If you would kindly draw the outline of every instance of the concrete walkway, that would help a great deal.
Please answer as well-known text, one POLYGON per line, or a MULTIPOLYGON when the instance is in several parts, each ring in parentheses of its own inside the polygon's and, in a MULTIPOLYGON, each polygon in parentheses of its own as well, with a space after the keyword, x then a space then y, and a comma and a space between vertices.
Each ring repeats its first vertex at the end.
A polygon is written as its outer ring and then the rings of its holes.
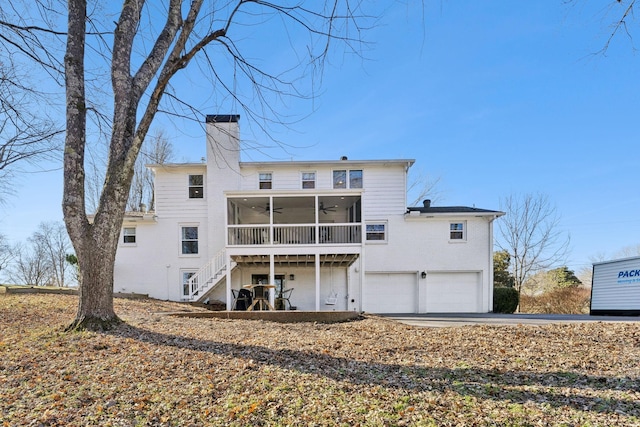
POLYGON ((453 327, 473 325, 538 325, 572 323, 597 322, 636 322, 640 324, 640 317, 636 316, 601 316, 579 315, 547 314, 502 314, 486 313, 484 314, 384 314, 383 316, 400 322, 409 325, 421 327, 453 327))

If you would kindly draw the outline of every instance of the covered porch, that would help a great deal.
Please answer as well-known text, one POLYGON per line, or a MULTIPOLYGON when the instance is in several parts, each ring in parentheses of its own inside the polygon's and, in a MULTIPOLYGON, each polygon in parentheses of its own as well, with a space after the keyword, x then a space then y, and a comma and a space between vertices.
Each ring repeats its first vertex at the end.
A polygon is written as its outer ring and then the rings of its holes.
POLYGON ((290 249, 272 253, 256 253, 247 248, 237 249, 227 248, 227 262, 230 273, 226 278, 226 309, 231 312, 234 308, 234 295, 232 291, 250 287, 259 283, 270 285, 266 296, 271 307, 288 310, 292 308, 302 311, 359 311, 357 298, 352 297, 359 293, 363 277, 361 268, 354 268, 355 263, 357 267, 361 259, 360 246, 339 252, 328 252, 319 251, 304 253, 294 252, 290 249), (288 304, 276 304, 277 296, 293 288, 288 304))

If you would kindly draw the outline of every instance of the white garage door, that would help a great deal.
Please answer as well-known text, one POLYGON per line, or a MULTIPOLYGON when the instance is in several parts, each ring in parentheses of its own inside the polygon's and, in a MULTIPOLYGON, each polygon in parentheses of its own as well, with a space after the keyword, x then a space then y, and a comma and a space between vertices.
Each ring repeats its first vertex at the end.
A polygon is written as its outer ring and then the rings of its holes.
POLYGON ((468 272, 462 273, 459 272, 455 273, 427 273, 426 305, 428 313, 467 313, 480 312, 481 304, 481 291, 480 274, 475 272, 468 272))
POLYGON ((368 273, 365 277, 365 281, 363 293, 363 310, 372 313, 415 313, 417 310, 417 279, 415 273, 368 273))

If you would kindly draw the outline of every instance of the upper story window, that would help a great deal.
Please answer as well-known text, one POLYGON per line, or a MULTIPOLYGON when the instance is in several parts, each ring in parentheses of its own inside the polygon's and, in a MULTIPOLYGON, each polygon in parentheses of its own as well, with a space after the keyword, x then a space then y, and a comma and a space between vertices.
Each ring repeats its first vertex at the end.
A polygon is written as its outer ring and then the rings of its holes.
POLYGON ((316 186, 316 173, 314 172, 302 172, 302 188, 305 189, 314 189, 316 186))
POLYGON ((366 232, 366 241, 371 242, 377 242, 382 243, 387 241, 387 225, 384 221, 379 223, 370 223, 366 224, 365 228, 366 232))
POLYGON ((198 254, 198 226, 183 226, 181 229, 181 254, 198 254))
POLYGON ((363 188, 363 170, 333 170, 333 189, 359 188, 363 188))
POLYGON ((347 188, 347 171, 345 170, 334 170, 333 173, 333 188, 336 189, 343 189, 347 188))
POLYGON ((124 226, 122 236, 123 234, 123 244, 135 244, 136 242, 136 228, 134 227, 125 227, 124 226))
POLYGON ((450 223, 450 240, 453 240, 462 241, 466 239, 466 230, 465 223, 463 222, 458 222, 456 223, 450 223))
POLYGON ((203 198, 204 192, 204 184, 203 175, 189 175, 189 188, 188 190, 190 199, 199 198, 203 198))
POLYGON ((350 188, 363 188, 363 171, 361 170, 350 170, 349 173, 349 184, 350 188))
POLYGON ((263 173, 259 173, 259 189, 272 189, 272 173, 270 172, 261 172, 263 173))

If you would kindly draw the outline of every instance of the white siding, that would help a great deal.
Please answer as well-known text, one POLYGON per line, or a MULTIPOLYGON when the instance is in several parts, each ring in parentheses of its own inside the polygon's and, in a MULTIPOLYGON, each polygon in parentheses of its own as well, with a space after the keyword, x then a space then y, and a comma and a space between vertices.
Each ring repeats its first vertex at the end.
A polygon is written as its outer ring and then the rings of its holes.
POLYGON ((363 169, 363 181, 365 190, 363 198, 363 220, 379 220, 387 218, 390 215, 403 215, 406 210, 406 182, 405 169, 403 165, 393 164, 388 166, 380 165, 374 165, 363 169))
POLYGON ((269 172, 273 173, 272 190, 277 191, 288 191, 297 190, 313 194, 314 190, 302 190, 301 183, 301 172, 306 171, 316 171, 316 190, 333 190, 333 170, 363 170, 363 219, 381 219, 389 215, 403 215, 406 209, 406 178, 405 171, 406 163, 390 163, 352 164, 336 162, 327 164, 284 163, 276 168, 271 165, 264 167, 251 164, 243 164, 240 190, 247 191, 258 191, 258 173, 263 172, 269 172))
POLYGON ((205 165, 200 166, 202 167, 166 168, 159 167, 156 171, 155 178, 156 214, 164 218, 178 218, 201 217, 207 215, 207 184, 206 180, 205 165), (204 198, 198 199, 190 199, 188 196, 188 176, 191 174, 200 174, 205 175, 205 194, 204 198))
POLYGON ((206 263, 210 256, 206 243, 208 230, 206 217, 191 217, 190 220, 158 218, 157 222, 147 222, 143 223, 126 220, 122 227, 136 227, 136 245, 124 245, 120 243, 117 250, 114 274, 114 292, 132 292, 146 294, 154 298, 179 301, 181 297, 181 270, 196 270, 206 263), (199 253, 195 255, 181 255, 181 229, 181 225, 198 225, 198 245, 199 253))

